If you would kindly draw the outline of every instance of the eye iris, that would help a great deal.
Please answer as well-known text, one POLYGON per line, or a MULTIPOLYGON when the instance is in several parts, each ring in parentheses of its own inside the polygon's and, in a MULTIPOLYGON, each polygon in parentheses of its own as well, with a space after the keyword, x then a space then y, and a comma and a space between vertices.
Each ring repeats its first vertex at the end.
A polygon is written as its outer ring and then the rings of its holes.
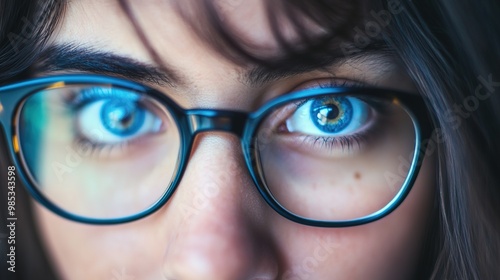
POLYGON ((340 132, 348 126, 351 121, 352 117, 352 106, 351 102, 347 99, 343 97, 327 97, 323 98, 317 99, 311 104, 311 116, 314 123, 317 128, 325 132, 332 133, 340 132))
POLYGON ((105 128, 114 134, 121 136, 127 136, 132 134, 138 131, 142 125, 144 121, 145 117, 145 112, 137 106, 136 102, 128 100, 113 100, 105 103, 101 110, 101 120, 105 128))

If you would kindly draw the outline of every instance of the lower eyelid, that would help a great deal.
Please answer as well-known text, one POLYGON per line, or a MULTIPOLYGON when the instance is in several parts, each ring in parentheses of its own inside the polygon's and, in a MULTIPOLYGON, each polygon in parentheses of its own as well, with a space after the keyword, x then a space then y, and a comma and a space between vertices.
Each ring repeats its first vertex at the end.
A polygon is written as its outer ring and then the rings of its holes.
POLYGON ((82 135, 76 135, 73 141, 74 149, 77 151, 82 151, 82 156, 88 157, 88 159, 101 160, 117 160, 124 156, 131 157, 133 153, 138 152, 140 153, 144 151, 139 147, 148 147, 147 143, 148 139, 142 136, 132 139, 117 143, 96 143, 82 135))
POLYGON ((369 136, 363 135, 346 136, 336 137, 328 137, 305 135, 281 135, 277 141, 284 147, 298 153, 306 154, 308 157, 312 157, 330 159, 333 157, 340 158, 356 155, 364 150, 369 140, 369 136))
POLYGON ((94 142, 82 135, 79 134, 75 136, 73 143, 74 147, 75 145, 75 150, 82 151, 83 156, 90 158, 101 159, 106 157, 107 159, 111 155, 117 156, 115 149, 118 148, 118 150, 123 151, 123 142, 119 145, 115 144, 103 144, 94 142), (121 148, 118 146, 122 145, 121 148))

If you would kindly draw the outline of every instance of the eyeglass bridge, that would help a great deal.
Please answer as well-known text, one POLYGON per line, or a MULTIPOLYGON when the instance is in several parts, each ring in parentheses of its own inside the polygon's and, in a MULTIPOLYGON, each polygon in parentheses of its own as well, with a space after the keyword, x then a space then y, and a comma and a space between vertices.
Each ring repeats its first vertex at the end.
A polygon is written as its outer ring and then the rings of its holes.
POLYGON ((186 113, 187 115, 190 128, 192 135, 199 133, 207 131, 221 131, 225 132, 232 133, 240 137, 242 137, 248 116, 248 114, 243 112, 220 110, 215 111, 213 110, 191 110, 186 113))

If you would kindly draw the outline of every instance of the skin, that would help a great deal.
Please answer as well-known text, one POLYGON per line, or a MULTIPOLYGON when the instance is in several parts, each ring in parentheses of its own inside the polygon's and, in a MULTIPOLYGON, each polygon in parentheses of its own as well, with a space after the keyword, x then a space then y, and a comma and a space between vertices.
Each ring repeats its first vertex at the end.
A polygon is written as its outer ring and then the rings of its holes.
MULTIPOLYGON (((155 213, 138 221, 114 226, 94 226, 72 222, 58 216, 36 203, 35 212, 45 245, 57 270, 63 279, 249 279, 410 279, 414 275, 433 199, 434 181, 434 166, 432 158, 426 158, 415 185, 407 198, 393 213, 378 221, 360 226, 344 228, 318 228, 301 225, 288 220, 275 213, 259 195, 244 164, 238 139, 232 135, 210 131, 197 138, 184 176, 171 200, 155 213)), ((167 94, 184 108, 221 108, 234 110, 253 111, 266 101, 300 85, 331 78, 352 80, 371 85, 415 92, 411 81, 394 58, 374 57, 331 66, 329 71, 313 71, 252 88, 241 81, 241 73, 249 69, 229 62, 202 43, 179 17, 169 3, 152 1, 130 1, 145 33, 159 54, 186 82, 173 86, 149 84, 167 94)), ((73 42, 124 55, 151 64, 153 60, 136 35, 129 21, 114 1, 80 0, 71 2, 51 43, 73 42)), ((224 3, 225 21, 246 23, 237 27, 248 39, 271 50, 276 44, 268 28, 262 23, 265 16, 257 2, 238 5, 224 3)), ((367 185, 380 170, 366 164, 354 172, 352 184, 367 185)))

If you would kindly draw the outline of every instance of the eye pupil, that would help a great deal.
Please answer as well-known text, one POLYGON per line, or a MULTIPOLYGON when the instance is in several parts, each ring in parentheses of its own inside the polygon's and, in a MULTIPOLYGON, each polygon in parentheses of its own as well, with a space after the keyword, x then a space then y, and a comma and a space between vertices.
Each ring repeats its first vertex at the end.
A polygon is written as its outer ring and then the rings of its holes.
POLYGON ((144 111, 137 106, 136 102, 129 100, 112 100, 103 105, 101 112, 101 120, 105 128, 111 132, 117 135, 122 136, 126 136, 135 133, 140 128, 145 116, 144 111))
POLYGON ((315 126, 324 132, 331 133, 336 133, 341 131, 347 127, 350 123, 352 118, 352 104, 347 98, 343 97, 327 97, 314 100, 311 106, 311 116, 315 126))
POLYGON ((329 104, 324 107, 318 110, 317 118, 321 124, 325 125, 331 122, 336 120, 339 117, 340 113, 339 108, 334 104, 329 104))

